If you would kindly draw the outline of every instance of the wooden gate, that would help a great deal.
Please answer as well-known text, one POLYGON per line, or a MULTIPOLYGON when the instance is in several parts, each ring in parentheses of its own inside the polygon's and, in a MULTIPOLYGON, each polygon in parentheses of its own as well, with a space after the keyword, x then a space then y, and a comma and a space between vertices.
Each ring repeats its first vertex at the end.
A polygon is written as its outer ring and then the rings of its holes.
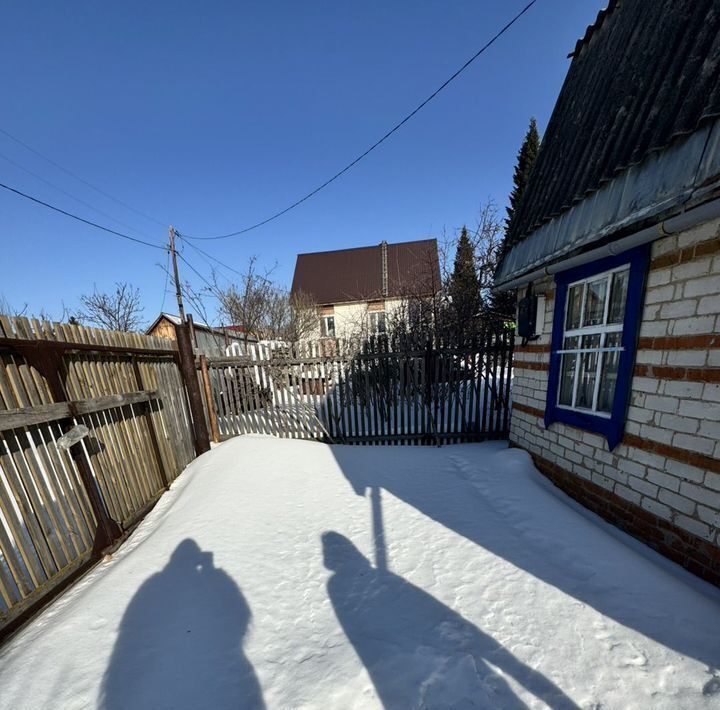
POLYGON ((506 438, 509 428, 513 335, 509 330, 490 331, 463 346, 441 343, 391 345, 384 337, 361 343, 333 340, 318 341, 287 347, 266 347, 249 344, 245 356, 228 358, 208 358, 205 370, 205 392, 211 394, 208 408, 211 425, 215 422, 221 439, 249 432, 349 444, 443 444, 506 438))

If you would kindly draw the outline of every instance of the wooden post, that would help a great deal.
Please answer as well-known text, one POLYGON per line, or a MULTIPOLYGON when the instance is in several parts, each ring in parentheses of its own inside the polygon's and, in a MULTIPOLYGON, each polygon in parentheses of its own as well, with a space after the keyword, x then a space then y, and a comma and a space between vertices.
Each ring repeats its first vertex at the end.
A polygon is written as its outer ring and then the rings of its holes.
POLYGON ((171 225, 169 228, 169 246, 171 253, 173 265, 174 279, 176 291, 176 296, 179 310, 179 314, 181 322, 185 322, 185 314, 180 280, 177 262, 177 256, 175 248, 175 236, 176 232, 171 225))
POLYGON ((212 434, 213 442, 220 443, 220 435, 217 418, 217 414, 214 401, 211 382, 210 380, 208 367, 207 358, 204 354, 200 354, 200 362, 208 413, 209 420, 212 434))
POLYGON ((209 437, 205 423, 203 402, 196 370, 189 323, 183 322, 175 325, 179 356, 181 375, 187 391, 193 426, 195 450, 198 456, 210 450, 209 437))

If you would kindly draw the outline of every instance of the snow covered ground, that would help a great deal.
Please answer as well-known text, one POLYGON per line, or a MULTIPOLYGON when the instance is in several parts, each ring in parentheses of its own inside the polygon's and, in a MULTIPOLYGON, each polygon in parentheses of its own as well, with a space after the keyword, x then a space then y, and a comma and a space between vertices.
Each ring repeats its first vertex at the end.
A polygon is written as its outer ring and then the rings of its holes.
POLYGON ((498 443, 441 447, 341 447, 255 436, 229 440, 193 463, 124 546, 57 601, 0 651, 0 708, 314 708, 572 708, 720 708, 720 594, 576 506, 535 471, 526 454, 498 443))

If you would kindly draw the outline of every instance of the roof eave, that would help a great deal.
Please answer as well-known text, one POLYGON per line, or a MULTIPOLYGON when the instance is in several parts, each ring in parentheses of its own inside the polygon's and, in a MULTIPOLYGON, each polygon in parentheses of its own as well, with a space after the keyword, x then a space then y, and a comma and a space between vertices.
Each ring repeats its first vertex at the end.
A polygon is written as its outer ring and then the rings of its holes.
POLYGON ((571 254, 592 248, 600 242, 620 237, 645 225, 666 219, 710 197, 714 191, 720 172, 720 118, 691 134, 682 137, 664 150, 649 155, 642 162, 627 169, 554 218, 538 227, 509 251, 499 269, 494 282, 496 288, 547 265, 561 260, 571 254))

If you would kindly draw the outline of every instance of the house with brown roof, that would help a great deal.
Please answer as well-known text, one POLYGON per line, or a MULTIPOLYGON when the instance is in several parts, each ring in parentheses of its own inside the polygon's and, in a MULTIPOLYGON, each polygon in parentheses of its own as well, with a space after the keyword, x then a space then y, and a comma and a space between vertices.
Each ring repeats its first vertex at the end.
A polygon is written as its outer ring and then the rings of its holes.
POLYGON ((319 331, 315 336, 326 337, 346 337, 360 333, 381 334, 386 331, 389 318, 411 305, 421 303, 436 296, 440 290, 440 274, 437 241, 433 239, 390 244, 384 241, 378 245, 340 250, 298 254, 291 292, 296 297, 303 294, 317 304, 320 317, 319 331))
POLYGON ((566 492, 603 517, 715 584, 720 584, 720 7, 715 0, 612 0, 578 43, 509 236, 512 245, 496 275, 496 288, 517 291, 525 313, 524 340, 515 357, 511 442, 529 451, 539 469, 566 492), (536 297, 545 305, 536 322, 531 323, 536 297))

